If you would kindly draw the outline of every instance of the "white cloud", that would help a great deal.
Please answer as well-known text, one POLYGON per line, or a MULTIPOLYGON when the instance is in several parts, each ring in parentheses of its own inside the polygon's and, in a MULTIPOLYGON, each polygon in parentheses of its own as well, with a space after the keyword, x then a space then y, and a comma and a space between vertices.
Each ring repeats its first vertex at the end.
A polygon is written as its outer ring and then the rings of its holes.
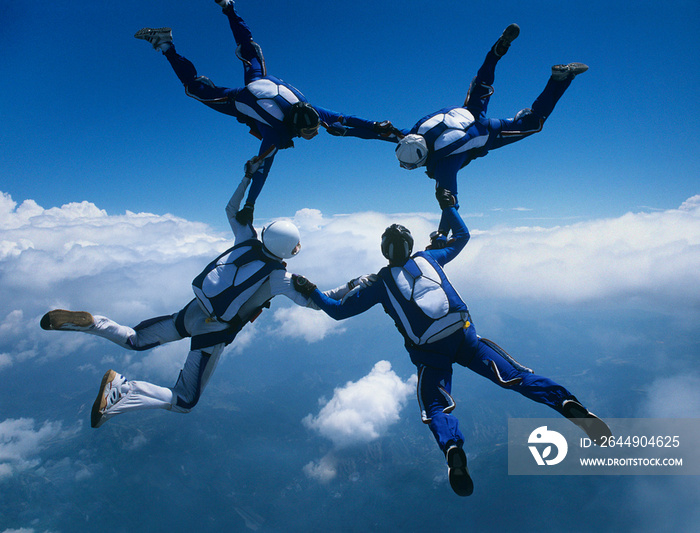
POLYGON ((303 472, 308 477, 322 483, 326 483, 337 477, 337 461, 335 457, 331 452, 323 457, 318 461, 314 461, 310 462, 303 467, 303 472))
POLYGON ((306 476, 324 484, 335 478, 338 472, 338 461, 335 451, 370 442, 386 434, 391 426, 399 420, 399 416, 409 397, 414 394, 417 381, 416 374, 404 382, 392 371, 389 361, 378 361, 369 374, 354 382, 348 382, 342 387, 336 389, 330 401, 319 400, 323 406, 316 416, 309 414, 301 421, 304 425, 332 441, 335 448, 316 461, 311 461, 304 466, 303 471, 306 476))
POLYGON ((273 318, 278 323, 275 329, 276 333, 284 337, 298 338, 302 338, 311 343, 322 340, 329 334, 333 333, 337 334, 345 331, 345 328, 322 312, 302 307, 295 306, 281 308, 274 311, 273 318))
POLYGON ((388 361, 378 361, 368 375, 355 382, 349 382, 343 387, 335 389, 333 397, 324 405, 316 416, 310 414, 302 420, 304 425, 331 440, 338 449, 372 441, 385 434, 391 425, 398 421, 400 412, 415 390, 416 376, 412 376, 405 382, 394 373, 388 361))
POLYGON ((0 481, 17 473, 37 466, 41 461, 36 457, 42 450, 51 444, 55 439, 75 434, 78 429, 64 430, 61 422, 45 422, 38 428, 33 419, 19 418, 21 419, 7 419, 0 422, 0 481))

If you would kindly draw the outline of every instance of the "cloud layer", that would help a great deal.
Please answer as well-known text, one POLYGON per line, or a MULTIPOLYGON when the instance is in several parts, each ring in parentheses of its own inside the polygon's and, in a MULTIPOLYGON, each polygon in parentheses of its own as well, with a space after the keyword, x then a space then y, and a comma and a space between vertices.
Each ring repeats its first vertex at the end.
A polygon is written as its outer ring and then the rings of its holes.
MULTIPOLYGON (((47 309, 58 307, 83 309, 109 316, 123 323, 134 324, 147 318, 177 311, 192 298, 190 281, 210 259, 232 244, 230 234, 219 234, 206 225, 171 216, 129 212, 112 216, 87 201, 46 209, 27 199, 18 205, 7 193, 0 193, 0 284, 4 297, 0 305, 0 372, 42 354, 58 356, 93 341, 75 336, 52 336, 50 344, 36 322, 47 309)), ((683 306, 687 314, 700 311, 700 194, 685 201, 678 209, 626 214, 620 217, 554 227, 504 227, 483 232, 471 226, 472 239, 461 255, 446 267, 448 274, 468 302, 473 298, 512 298, 535 302, 631 302, 673 310, 683 306)), ((436 214, 403 214, 357 213, 328 217, 313 209, 301 209, 294 218, 302 233, 302 253, 289 261, 288 270, 304 274, 324 289, 330 289, 358 275, 376 271, 386 263, 379 249, 379 238, 385 227, 396 221, 410 228, 416 240, 415 250, 424 248, 437 219, 436 214)), ((311 343, 343 330, 343 323, 335 323, 320 313, 291 307, 283 298, 274 302, 275 311, 254 325, 263 333, 283 337, 299 337, 311 343)), ((157 360, 143 365, 157 366, 157 360)))
MULTIPOLYGON (((522 298, 536 301, 573 303, 622 299, 632 299, 673 308, 680 301, 698 310, 700 302, 700 234, 700 194, 687 200, 677 209, 653 212, 628 213, 620 217, 546 228, 535 226, 498 228, 481 232, 466 218, 473 236, 464 251, 447 268, 448 275, 466 297, 471 294, 486 298, 522 298)), ((379 238, 385 227, 394 222, 408 226, 416 240, 415 250, 423 249, 435 224, 434 215, 411 214, 391 216, 374 213, 359 213, 325 219, 318 212, 298 211, 295 221, 305 230, 306 255, 299 258, 299 267, 313 271, 319 280, 328 284, 381 268, 385 263, 379 251, 379 238)))
POLYGON ((40 462, 38 456, 43 449, 50 445, 51 441, 66 436, 67 433, 74 434, 77 429, 66 432, 62 427, 62 422, 45 422, 38 428, 34 419, 21 418, 19 419, 6 419, 0 422, 0 481, 26 469, 37 467, 40 462))

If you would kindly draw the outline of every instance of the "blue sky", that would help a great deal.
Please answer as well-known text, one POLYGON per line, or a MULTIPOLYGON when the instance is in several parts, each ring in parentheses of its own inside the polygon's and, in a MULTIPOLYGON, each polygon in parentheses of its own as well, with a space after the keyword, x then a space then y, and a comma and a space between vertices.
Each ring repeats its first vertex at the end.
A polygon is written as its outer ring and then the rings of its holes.
MULTIPOLYGON (((508 476, 506 450, 508 417, 550 417, 550 411, 457 367, 453 391, 477 490, 468 500, 455 497, 447 484, 444 461, 420 418, 413 391, 415 372, 389 319, 378 309, 343 323, 278 300, 228 348, 197 408, 187 416, 151 411, 115 418, 96 431, 86 422, 101 376, 107 368, 167 386, 174 382, 188 349, 184 341, 135 355, 87 335, 41 331, 38 320, 50 308, 84 309, 129 324, 178 310, 192 298, 190 280, 231 241, 223 208, 258 144, 238 122, 187 98, 165 59, 132 34, 143 26, 172 26, 177 48, 216 83, 234 86, 242 81, 228 26, 213 1, 85 2, 60 3, 4 2, 0 7, 0 64, 7 80, 0 96, 0 416, 0 533, 111 529, 119 531, 191 531, 411 531, 447 528, 492 531, 496 515, 501 531, 686 530, 698 521, 699 488, 695 476, 508 476)), ((510 22, 520 23, 522 33, 498 67, 490 116, 511 116, 535 100, 555 63, 581 60, 591 70, 573 82, 541 133, 475 161, 459 174, 461 211, 471 231, 472 241, 446 271, 470 307, 478 332, 496 341, 522 362, 568 387, 597 414, 607 418, 700 417, 700 273, 700 219, 698 65, 695 30, 700 10, 696 2, 636 2, 633 7, 595 2, 365 2, 241 2, 237 6, 265 51, 269 72, 292 83, 320 106, 408 127, 428 112, 462 102, 468 84, 492 43, 510 22)), ((256 208, 256 225, 275 217, 289 217, 301 228, 303 248, 289 265, 325 289, 383 266, 378 237, 390 222, 404 223, 423 247, 438 218, 432 183, 422 172, 400 170, 390 144, 322 135, 279 153, 256 208)))

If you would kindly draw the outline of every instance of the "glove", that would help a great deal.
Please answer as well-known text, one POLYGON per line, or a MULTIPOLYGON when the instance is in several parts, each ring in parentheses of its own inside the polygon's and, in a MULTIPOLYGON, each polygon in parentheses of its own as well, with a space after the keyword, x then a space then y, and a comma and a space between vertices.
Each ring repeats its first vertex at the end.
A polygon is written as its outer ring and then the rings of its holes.
POLYGON ((252 224, 253 220, 253 216, 254 206, 251 204, 246 203, 243 208, 236 213, 235 217, 237 222, 242 225, 252 224))
POLYGON ((396 134, 396 129, 390 121, 386 120, 387 121, 375 122, 373 129, 375 133, 379 133, 383 137, 389 137, 396 134))
POLYGON ((429 245, 425 250, 431 250, 442 249, 446 247, 448 242, 447 239, 447 235, 439 231, 433 231, 430 236, 431 241, 429 245))
POLYGON ((436 197, 438 202, 441 209, 443 209, 451 207, 455 207, 457 202, 455 196, 448 190, 441 187, 436 187, 436 197))
POLYGON ((349 281, 347 284, 348 289, 351 290, 356 287, 360 287, 361 290, 373 284, 379 277, 375 274, 371 274, 369 275, 364 275, 349 281))
POLYGON ((335 122, 332 124, 327 126, 327 132, 332 135, 337 136, 345 136, 348 130, 348 128, 339 122, 335 122))
POLYGON ((302 295, 309 299, 312 293, 316 290, 317 286, 304 277, 292 273, 292 280, 293 288, 302 295))
POLYGON ((263 160, 256 156, 245 163, 244 168, 245 177, 251 178, 260 167, 263 160))

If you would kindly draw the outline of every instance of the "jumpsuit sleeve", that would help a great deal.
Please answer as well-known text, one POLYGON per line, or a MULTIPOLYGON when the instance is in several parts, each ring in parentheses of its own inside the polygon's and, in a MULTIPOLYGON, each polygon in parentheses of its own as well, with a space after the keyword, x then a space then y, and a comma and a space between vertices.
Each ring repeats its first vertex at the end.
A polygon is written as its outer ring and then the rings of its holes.
POLYGON ((225 209, 229 223, 233 232, 236 243, 258 236, 251 224, 240 224, 236 219, 236 215, 239 211, 240 205, 246 190, 252 180, 250 178, 244 177, 234 192, 225 209))
MULTIPOLYGON (((443 158, 428 167, 426 172, 430 178, 435 179, 436 183, 436 187, 443 188, 450 191, 454 196, 457 202, 455 207, 459 209, 459 204, 457 180, 458 171, 469 161, 470 157, 466 152, 461 154, 457 154, 443 158)), ((439 225, 439 230, 444 233, 448 233, 451 228, 450 223, 446 218, 446 216, 443 212, 439 225)))
POLYGON ((469 230, 455 207, 443 208, 442 218, 447 224, 452 233, 452 237, 445 248, 433 250, 428 250, 424 253, 430 254, 442 267, 456 257, 466 245, 470 238, 469 230))
POLYGON ((245 203, 249 205, 254 205, 265 183, 276 154, 278 150, 270 136, 263 133, 263 139, 257 157, 260 167, 251 175, 252 183, 245 203))
POLYGON ((302 295, 297 291, 293 287, 291 274, 283 270, 276 270, 271 273, 269 277, 271 293, 272 296, 283 295, 290 299, 296 304, 303 307, 307 307, 316 308, 316 307, 312 300, 302 295))
POLYGON ((322 125, 327 129, 328 133, 339 136, 348 136, 366 139, 382 140, 397 143, 396 135, 386 136, 374 130, 379 122, 377 122, 350 115, 343 115, 321 107, 313 106, 319 114, 322 125))
POLYGON ((348 297, 341 300, 336 300, 317 289, 311 295, 311 300, 322 310, 332 318, 336 320, 340 320, 363 313, 382 300, 383 283, 376 282, 371 285, 360 290, 348 297))

